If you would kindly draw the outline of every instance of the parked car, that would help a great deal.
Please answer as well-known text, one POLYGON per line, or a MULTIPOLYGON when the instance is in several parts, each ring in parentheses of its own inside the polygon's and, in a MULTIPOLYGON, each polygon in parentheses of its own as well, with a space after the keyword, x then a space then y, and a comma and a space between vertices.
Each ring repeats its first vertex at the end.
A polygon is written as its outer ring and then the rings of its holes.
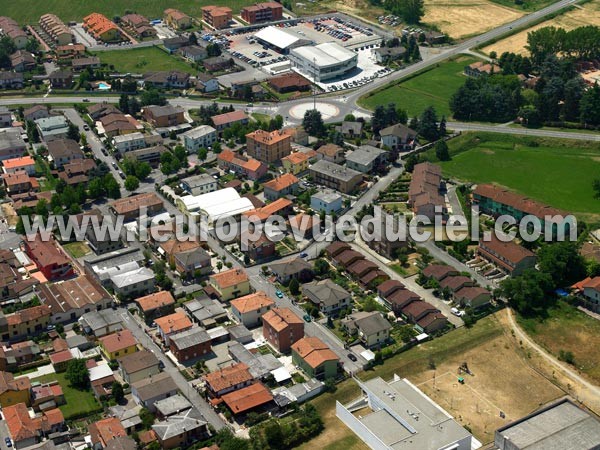
POLYGON ((275 293, 278 298, 283 298, 283 294, 280 290, 276 290, 276 292, 275 293))
POLYGON ((10 438, 9 437, 5 437, 5 443, 7 447, 12 447, 12 442, 10 438))
POLYGON ((309 314, 305 314, 303 317, 303 319, 307 322, 311 322, 312 320, 311 316, 309 314))
POLYGON ((350 353, 349 352, 348 357, 351 361, 355 362, 357 361, 357 357, 352 353, 350 353))

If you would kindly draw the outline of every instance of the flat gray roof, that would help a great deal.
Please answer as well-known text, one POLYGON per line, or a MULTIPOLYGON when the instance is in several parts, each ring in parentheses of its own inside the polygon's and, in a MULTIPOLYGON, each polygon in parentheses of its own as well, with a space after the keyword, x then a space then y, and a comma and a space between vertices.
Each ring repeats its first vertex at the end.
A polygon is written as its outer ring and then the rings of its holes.
POLYGON ((347 168, 337 164, 327 161, 323 159, 318 161, 312 165, 309 169, 316 172, 329 176, 338 180, 345 181, 347 182, 358 176, 362 177, 362 173, 359 172, 353 169, 347 168))
POLYGON ((167 416, 184 411, 192 407, 192 405, 186 398, 179 394, 175 395, 155 402, 154 406, 163 416, 167 416))
POLYGON ((352 162, 356 164, 365 165, 365 166, 370 164, 383 154, 387 153, 386 151, 373 146, 367 145, 363 145, 345 157, 347 162, 352 162))
POLYGON ((563 399, 559 402, 531 414, 496 431, 495 444, 501 449, 551 450, 578 449, 595 449, 600 448, 600 422, 591 414, 583 410, 567 399, 563 399))

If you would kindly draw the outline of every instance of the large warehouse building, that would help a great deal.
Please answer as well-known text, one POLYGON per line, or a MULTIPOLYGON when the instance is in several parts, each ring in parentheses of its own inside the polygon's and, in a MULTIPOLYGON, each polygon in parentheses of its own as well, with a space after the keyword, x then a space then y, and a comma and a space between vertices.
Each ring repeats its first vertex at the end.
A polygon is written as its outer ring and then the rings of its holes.
POLYGON ((282 28, 274 26, 268 26, 257 32, 254 36, 258 42, 283 54, 288 54, 290 50, 294 48, 313 44, 313 42, 305 37, 295 32, 282 28))
POLYGON ((313 46, 304 46, 292 49, 289 53, 289 58, 293 65, 300 72, 317 82, 321 82, 335 79, 349 73, 357 67, 358 59, 358 55, 354 52, 334 42, 328 42, 313 46))

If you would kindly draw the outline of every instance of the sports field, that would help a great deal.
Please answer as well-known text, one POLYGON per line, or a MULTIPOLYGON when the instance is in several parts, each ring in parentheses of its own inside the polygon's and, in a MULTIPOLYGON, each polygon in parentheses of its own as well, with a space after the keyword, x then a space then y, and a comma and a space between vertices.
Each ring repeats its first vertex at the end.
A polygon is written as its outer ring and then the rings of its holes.
MULTIPOLYGON (((594 199, 592 183, 600 175, 600 143, 590 142, 512 136, 492 133, 467 133, 449 142, 451 161, 441 163, 444 175, 467 182, 480 183, 496 183, 556 207, 576 214, 582 218, 592 220, 600 218, 600 202, 594 199)), ((428 158, 434 157, 428 152, 428 158)))
POLYGON ((368 94, 359 99, 359 105, 372 110, 378 105, 386 105, 392 101, 398 106, 407 110, 409 117, 418 116, 425 109, 431 105, 435 108, 439 116, 444 115, 450 118, 449 99, 466 80, 463 70, 465 66, 477 61, 475 57, 461 56, 452 60, 442 63, 427 71, 392 86, 368 94))
POLYGON ((593 0, 582 5, 575 6, 570 10, 565 13, 536 25, 530 28, 517 33, 483 48, 482 51, 488 53, 495 50, 499 56, 506 51, 524 55, 529 54, 525 48, 528 33, 537 29, 548 26, 555 26, 570 30, 581 26, 592 25, 600 26, 600 0, 593 0))
POLYGON ((119 50, 96 52, 102 63, 110 66, 114 66, 114 69, 122 73, 141 73, 153 71, 170 70, 177 70, 193 74, 198 73, 193 68, 179 57, 175 55, 170 55, 156 47, 146 47, 126 50, 119 50))
POLYGON ((425 0, 425 15, 422 20, 423 23, 433 25, 454 39, 459 39, 480 34, 501 25, 516 20, 524 13, 512 7, 508 7, 486 0, 425 0))
POLYGON ((47 0, 43 2, 36 0, 25 0, 17 2, 3 1, 0 15, 8 16, 22 24, 38 22, 40 16, 46 13, 54 13, 64 21, 74 21, 81 22, 84 17, 92 12, 96 12, 104 14, 111 19, 115 16, 121 16, 126 14, 125 10, 135 12, 144 15, 149 19, 155 19, 162 18, 164 9, 175 8, 193 17, 201 17, 201 7, 207 5, 218 5, 229 6, 236 15, 242 7, 256 2, 249 0, 221 0, 209 1, 179 0, 175 2, 171 0, 129 0, 125 2, 114 0, 97 1, 93 0, 79 0, 75 1, 61 0, 47 0))

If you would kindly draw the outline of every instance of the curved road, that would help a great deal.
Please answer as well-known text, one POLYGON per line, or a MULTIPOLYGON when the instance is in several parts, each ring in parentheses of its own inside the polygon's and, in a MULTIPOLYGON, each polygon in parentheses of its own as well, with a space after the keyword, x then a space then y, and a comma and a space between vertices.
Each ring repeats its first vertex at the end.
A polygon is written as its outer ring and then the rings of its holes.
POLYGON ((565 375, 580 385, 582 389, 587 390, 590 395, 600 401, 600 388, 597 386, 589 382, 575 371, 557 359, 532 340, 520 327, 515 321, 511 308, 506 308, 509 325, 513 331, 514 330, 516 337, 521 340, 537 352, 540 356, 565 375))

